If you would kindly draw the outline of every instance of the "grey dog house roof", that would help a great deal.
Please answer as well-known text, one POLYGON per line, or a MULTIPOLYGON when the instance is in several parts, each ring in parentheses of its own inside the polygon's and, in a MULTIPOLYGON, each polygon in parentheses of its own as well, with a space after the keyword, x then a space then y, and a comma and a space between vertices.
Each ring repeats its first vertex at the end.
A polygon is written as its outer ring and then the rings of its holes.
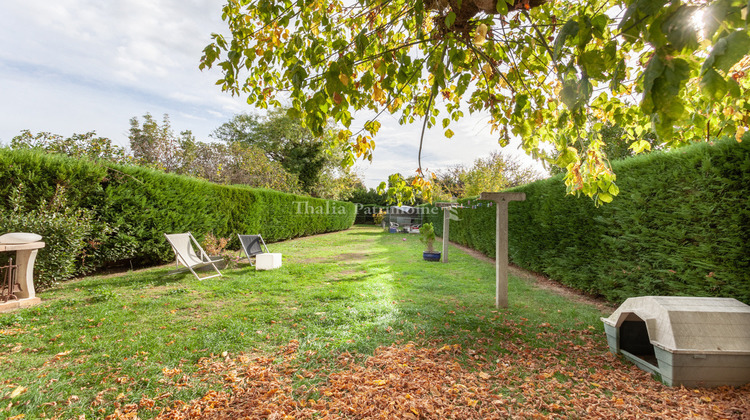
POLYGON ((750 354, 750 306, 731 298, 685 297, 647 296, 627 299, 613 314, 606 318, 602 318, 603 323, 618 329, 625 320, 641 320, 645 323, 651 344, 673 353, 695 353, 750 354))

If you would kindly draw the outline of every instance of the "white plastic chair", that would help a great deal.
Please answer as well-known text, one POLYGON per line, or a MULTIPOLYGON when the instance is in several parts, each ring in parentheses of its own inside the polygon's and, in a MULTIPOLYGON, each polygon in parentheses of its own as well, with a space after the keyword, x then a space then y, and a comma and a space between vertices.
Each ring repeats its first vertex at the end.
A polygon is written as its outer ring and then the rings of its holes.
MULTIPOLYGON (((211 260, 210 258, 190 232, 185 233, 173 234, 164 234, 176 255, 176 264, 179 268, 180 264, 184 265, 198 280, 202 280, 217 277, 222 275, 215 263, 221 261, 221 259, 215 260, 211 260), (212 275, 201 278, 193 269, 203 267, 211 264, 217 274, 212 275), (195 248, 199 251, 200 255, 195 252, 195 248)), ((182 271, 185 269, 179 269, 170 273, 170 274, 182 271)))

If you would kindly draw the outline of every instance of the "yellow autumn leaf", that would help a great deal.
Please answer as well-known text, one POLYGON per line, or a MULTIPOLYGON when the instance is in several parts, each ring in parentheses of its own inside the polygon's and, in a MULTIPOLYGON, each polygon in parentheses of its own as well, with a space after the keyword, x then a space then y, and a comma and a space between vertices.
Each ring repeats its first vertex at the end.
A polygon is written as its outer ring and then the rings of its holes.
POLYGON ((372 99, 377 102, 381 104, 385 103, 385 94, 383 90, 377 85, 373 87, 373 90, 372 99))
POLYGON ((18 386, 14 391, 13 390, 9 396, 10 399, 13 399, 19 396, 28 390, 27 389, 27 388, 22 386, 18 386))
POLYGON ((399 108, 403 103, 403 102, 400 98, 396 98, 389 104, 388 108, 389 112, 393 113, 399 109, 399 108))
POLYGON ((374 385, 381 386, 385 385, 387 382, 387 380, 373 380, 373 382, 372 382, 374 385))
POLYGON ((737 142, 742 142, 742 138, 744 134, 746 131, 745 127, 738 127, 736 131, 735 137, 737 142))
POLYGON ((486 76, 491 76, 493 72, 493 70, 490 64, 486 63, 482 66, 482 69, 486 76))
POLYGON ((348 76, 342 73, 339 74, 339 79, 343 85, 348 86, 350 80, 348 76))
POLYGON ((486 37, 486 36, 488 29, 487 25, 483 23, 479 25, 477 29, 477 33, 484 37, 486 37))
POLYGON ((385 63, 382 59, 378 59, 380 60, 376 60, 373 64, 373 67, 376 73, 377 74, 381 76, 381 77, 385 75, 386 71, 386 67, 385 63))
POLYGON ((488 28, 486 24, 480 24, 477 28, 477 30, 473 41, 475 45, 482 45, 486 40, 486 36, 488 28))

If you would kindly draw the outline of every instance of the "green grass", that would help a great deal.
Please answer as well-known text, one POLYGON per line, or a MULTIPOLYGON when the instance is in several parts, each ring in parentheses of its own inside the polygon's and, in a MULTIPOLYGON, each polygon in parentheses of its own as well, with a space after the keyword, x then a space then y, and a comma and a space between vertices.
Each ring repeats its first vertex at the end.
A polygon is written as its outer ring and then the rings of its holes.
MULTIPOLYGON (((451 248, 449 264, 423 262, 418 235, 386 234, 373 227, 356 227, 347 231, 269 245, 272 251, 285 255, 282 269, 260 272, 247 265, 224 271, 224 277, 198 281, 189 274, 167 275, 172 268, 159 268, 109 277, 94 276, 61 285, 41 294, 41 306, 0 315, 0 376, 4 408, 0 416, 53 417, 71 418, 83 414, 99 419, 114 412, 117 407, 138 403, 143 397, 156 400, 156 410, 138 412, 143 419, 155 416, 159 407, 203 396, 208 389, 222 387, 221 378, 207 381, 196 373, 200 358, 244 352, 279 357, 279 350, 293 340, 300 342, 295 368, 307 372, 325 372, 335 368, 338 355, 347 351, 361 360, 380 346, 410 342, 425 346, 462 345, 467 355, 478 354, 489 359, 518 347, 547 348, 560 336, 573 341, 600 328, 598 309, 577 303, 511 276, 509 283, 510 309, 498 311, 494 306, 494 266, 451 248)), ((298 379, 298 385, 315 383, 325 376, 298 379)))

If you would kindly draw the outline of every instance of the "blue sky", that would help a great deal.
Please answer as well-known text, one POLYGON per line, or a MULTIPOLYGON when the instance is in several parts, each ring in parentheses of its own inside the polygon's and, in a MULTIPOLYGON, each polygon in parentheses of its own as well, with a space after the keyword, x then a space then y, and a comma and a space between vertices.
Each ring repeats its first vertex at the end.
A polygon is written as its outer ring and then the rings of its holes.
MULTIPOLYGON (((210 41, 210 33, 226 31, 220 16, 224 0, 57 0, 50 2, 19 0, 4 0, 0 23, 0 142, 6 145, 25 128, 35 133, 45 131, 65 136, 93 131, 124 147, 128 146, 129 119, 150 113, 160 121, 163 114, 168 114, 175 132, 191 130, 199 140, 211 141, 210 133, 237 113, 256 111, 243 100, 221 92, 214 82, 221 77, 218 71, 199 71, 198 65, 202 50, 210 41)), ((483 116, 473 116, 452 127, 456 135, 447 140, 439 129, 427 133, 422 157, 423 167, 436 170, 457 164, 470 164, 478 157, 483 157, 499 147, 483 116)), ((413 174, 417 166, 417 152, 421 124, 400 127, 393 117, 383 116, 381 131, 377 137, 373 163, 359 163, 356 168, 371 188, 392 173, 413 174)), ((540 170, 540 165, 523 154, 515 143, 503 150, 540 170)), ((368 115, 359 115, 355 121, 365 121, 368 115)))

